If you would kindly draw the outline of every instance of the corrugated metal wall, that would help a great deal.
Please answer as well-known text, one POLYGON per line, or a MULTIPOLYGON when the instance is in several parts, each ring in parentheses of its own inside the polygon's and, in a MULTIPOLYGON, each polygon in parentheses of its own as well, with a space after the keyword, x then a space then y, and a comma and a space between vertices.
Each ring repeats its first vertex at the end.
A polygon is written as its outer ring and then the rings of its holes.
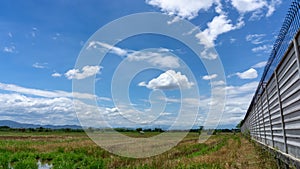
POLYGON ((249 133, 252 139, 258 142, 274 152, 278 153, 277 158, 284 158, 284 162, 287 164, 292 161, 300 169, 300 55, 299 51, 300 37, 300 0, 293 0, 287 14, 282 27, 275 42, 269 59, 257 89, 243 121, 241 129, 243 133, 249 133))
POLYGON ((264 83, 261 92, 255 96, 242 125, 242 132, 247 133, 248 131, 253 139, 267 146, 272 147, 276 150, 300 159, 300 58, 299 49, 300 37, 299 33, 290 44, 288 49, 275 69, 268 81, 264 83))

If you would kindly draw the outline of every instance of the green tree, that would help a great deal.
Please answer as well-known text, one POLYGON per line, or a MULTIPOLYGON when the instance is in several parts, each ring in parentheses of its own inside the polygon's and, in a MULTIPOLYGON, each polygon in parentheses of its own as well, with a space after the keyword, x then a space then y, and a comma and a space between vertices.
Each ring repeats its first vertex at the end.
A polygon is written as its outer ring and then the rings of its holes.
POLYGON ((136 128, 137 133, 138 132, 142 131, 142 128, 136 128))

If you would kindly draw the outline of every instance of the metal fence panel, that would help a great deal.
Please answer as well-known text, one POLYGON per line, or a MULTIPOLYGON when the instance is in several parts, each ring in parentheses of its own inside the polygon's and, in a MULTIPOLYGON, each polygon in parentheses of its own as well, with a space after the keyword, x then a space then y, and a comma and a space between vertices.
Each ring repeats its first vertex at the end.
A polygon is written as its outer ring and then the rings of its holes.
POLYGON ((241 127, 242 133, 250 133, 251 137, 255 140, 266 146, 271 147, 277 151, 281 152, 282 156, 290 156, 300 164, 300 52, 299 54, 300 32, 300 0, 295 0, 293 2, 275 43, 268 63, 265 68, 262 78, 250 105, 241 127))

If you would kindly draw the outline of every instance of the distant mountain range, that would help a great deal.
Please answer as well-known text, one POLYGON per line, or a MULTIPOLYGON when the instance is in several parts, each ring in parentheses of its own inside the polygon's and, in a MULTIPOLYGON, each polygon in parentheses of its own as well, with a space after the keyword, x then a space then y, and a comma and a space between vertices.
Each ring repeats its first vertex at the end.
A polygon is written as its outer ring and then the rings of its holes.
POLYGON ((7 126, 11 128, 41 128, 39 127, 54 129, 61 129, 65 128, 76 129, 82 129, 82 127, 77 125, 39 125, 33 124, 21 123, 9 120, 0 120, 0 126, 7 126))
MULTIPOLYGON (((21 123, 9 120, 0 120, 0 126, 7 126, 11 128, 41 128, 39 127, 54 129, 63 129, 67 128, 74 129, 80 129, 84 128, 82 126, 74 125, 39 125, 35 124, 21 123)), ((233 125, 221 125, 216 128, 218 129, 232 129, 236 127, 233 125)), ((169 126, 160 125, 159 128, 166 129, 168 129, 169 126)), ((118 127, 121 128, 123 127, 118 127)), ((87 128, 86 126, 85 128, 87 128)), ((117 126, 116 128, 118 128, 117 126)), ((151 128, 150 126, 149 128, 151 128)))

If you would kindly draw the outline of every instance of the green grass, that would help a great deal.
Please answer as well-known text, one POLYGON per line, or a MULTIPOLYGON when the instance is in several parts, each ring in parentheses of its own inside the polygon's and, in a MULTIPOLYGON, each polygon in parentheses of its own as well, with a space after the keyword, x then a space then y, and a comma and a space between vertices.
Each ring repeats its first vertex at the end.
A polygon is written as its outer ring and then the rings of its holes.
MULTIPOLYGON (((248 161, 260 160, 258 168, 270 168, 268 161, 270 161, 269 157, 265 154, 261 153, 253 144, 239 134, 219 134, 213 136, 203 143, 198 143, 199 135, 196 133, 189 133, 177 146, 166 152, 157 156, 140 159, 127 158, 111 154, 98 146, 84 133, 68 133, 56 132, 34 133, 35 134, 16 132, 0 132, 0 169, 6 169, 10 165, 16 169, 37 168, 37 160, 53 165, 53 169, 62 169, 85 168, 89 169, 110 168, 124 168, 141 169, 164 168, 191 168, 213 168, 217 169, 222 168, 249 168, 248 161), (252 154, 251 158, 239 156, 244 153, 252 154), (250 149, 243 150, 241 145, 247 144, 250 149), (255 155, 259 155, 262 157, 256 158, 255 155)), ((155 132, 147 133, 142 135, 136 132, 126 132, 125 135, 132 137, 151 137, 160 134, 155 132)))

